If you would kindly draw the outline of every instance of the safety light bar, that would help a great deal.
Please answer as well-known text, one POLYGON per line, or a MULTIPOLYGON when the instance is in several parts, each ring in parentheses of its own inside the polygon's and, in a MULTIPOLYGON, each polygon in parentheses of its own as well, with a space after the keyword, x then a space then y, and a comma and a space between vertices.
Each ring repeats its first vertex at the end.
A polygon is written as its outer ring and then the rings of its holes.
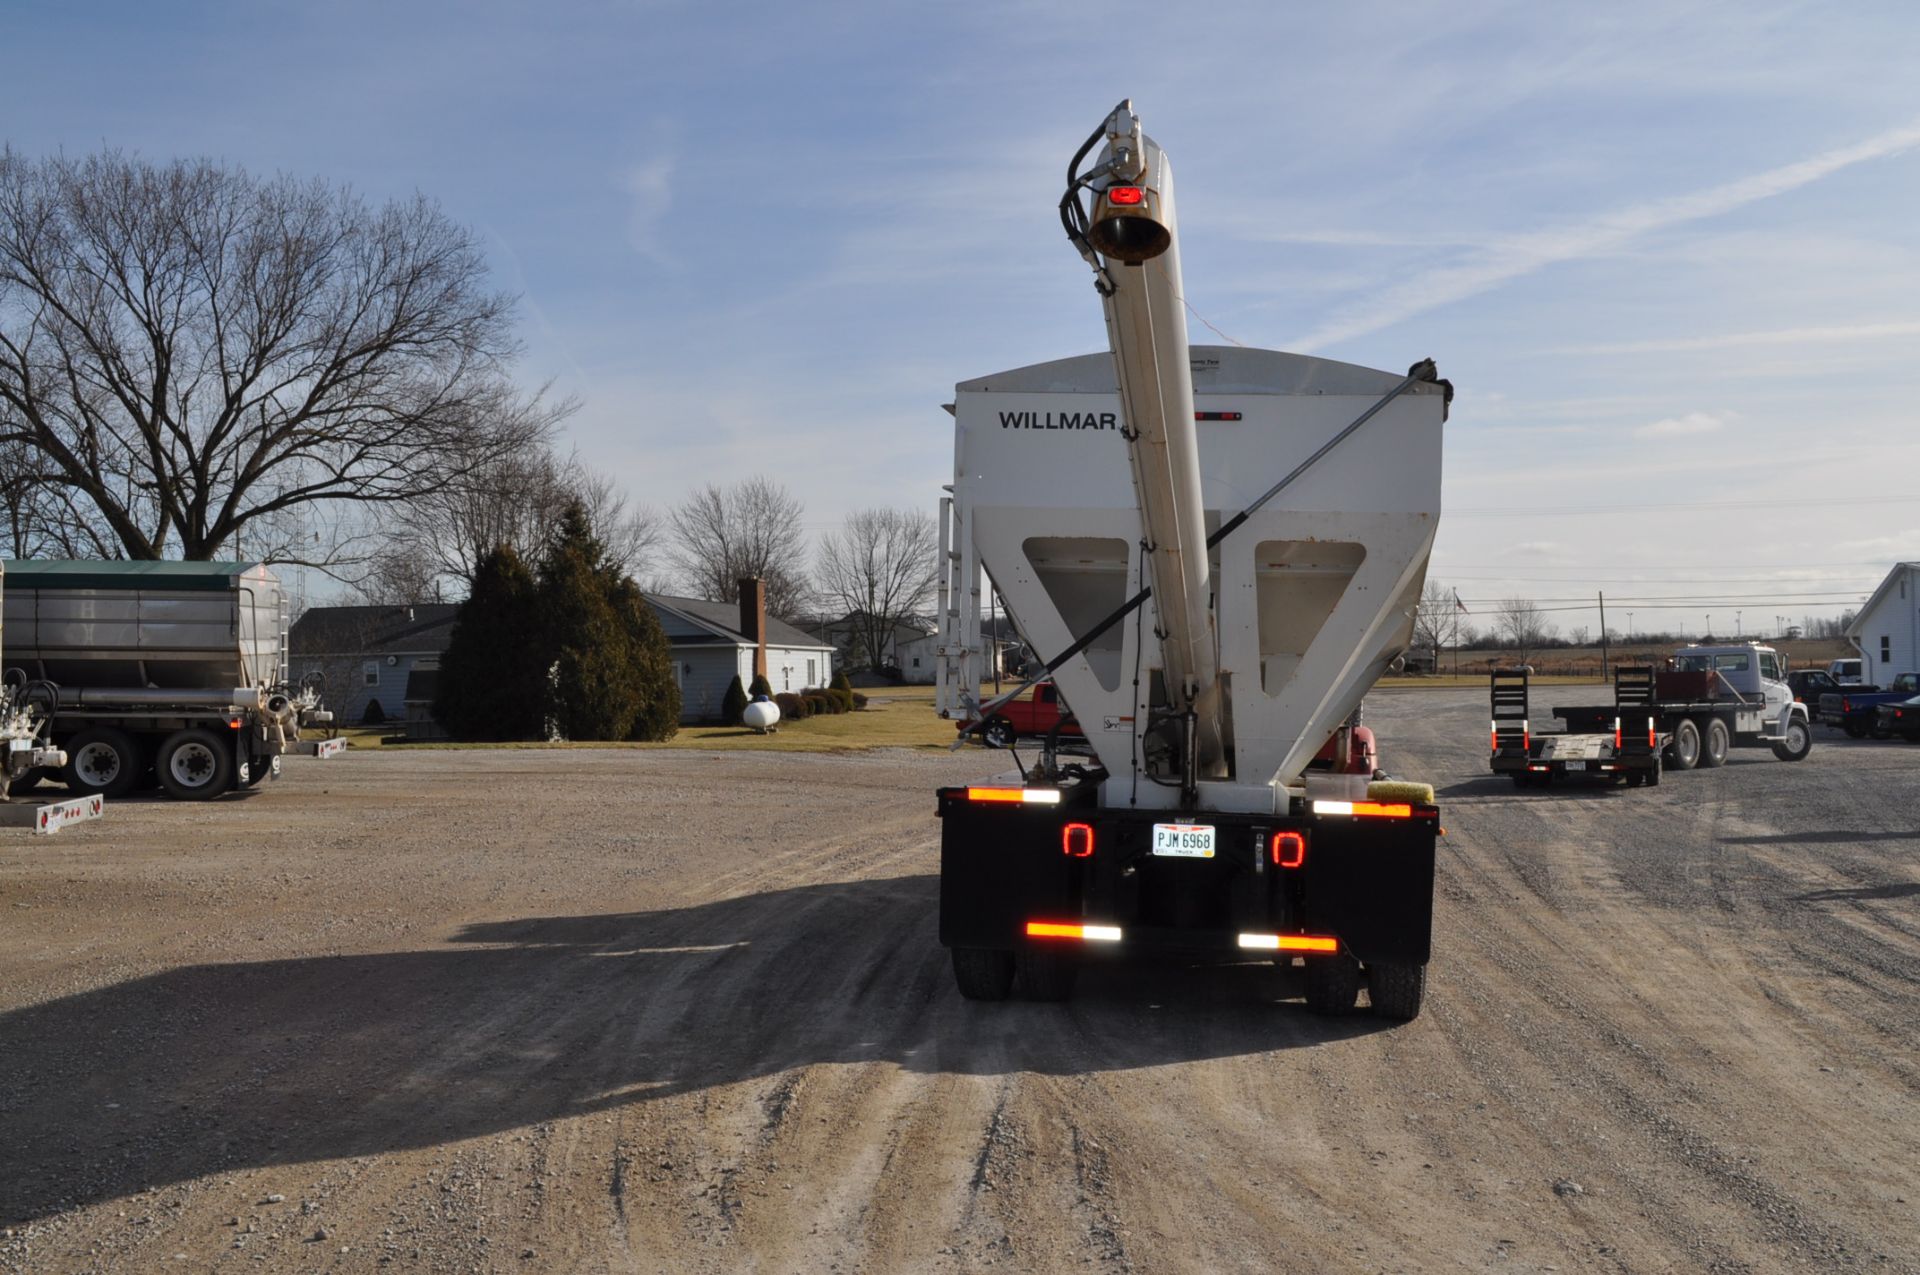
POLYGON ((1317 800, 1313 801, 1312 812, 1318 815, 1345 815, 1367 817, 1407 818, 1413 816, 1413 806, 1405 803, 1381 803, 1369 801, 1317 800))
POLYGON ((1060 790, 999 787, 968 787, 967 800, 975 802, 991 802, 1057 805, 1061 799, 1060 790))
POLYGON ((1295 934, 1239 933, 1238 944, 1243 949, 1330 953, 1338 952, 1339 942, 1336 937, 1295 934))
POLYGON ((1034 921, 1029 921, 1025 928, 1026 936, 1033 938, 1068 938, 1089 941, 1119 942, 1123 933, 1119 927, 1107 925, 1034 921))

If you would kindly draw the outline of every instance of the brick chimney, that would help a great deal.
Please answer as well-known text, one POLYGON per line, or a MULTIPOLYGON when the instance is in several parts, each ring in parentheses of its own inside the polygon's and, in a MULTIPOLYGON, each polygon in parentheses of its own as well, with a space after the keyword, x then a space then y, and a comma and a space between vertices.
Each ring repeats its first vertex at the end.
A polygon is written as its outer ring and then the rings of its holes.
POLYGON ((740 622, 739 629, 756 646, 753 667, 755 676, 766 677, 768 673, 766 622, 766 586, 763 578, 745 578, 738 581, 740 622))

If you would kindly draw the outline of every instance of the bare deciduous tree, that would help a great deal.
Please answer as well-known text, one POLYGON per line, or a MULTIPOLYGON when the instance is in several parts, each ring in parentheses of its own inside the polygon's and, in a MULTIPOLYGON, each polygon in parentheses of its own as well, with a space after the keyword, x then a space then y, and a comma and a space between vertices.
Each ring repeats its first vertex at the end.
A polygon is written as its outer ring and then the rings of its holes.
POLYGON ((779 484, 757 475, 724 488, 710 484, 698 490, 671 512, 668 521, 669 554, 683 585, 703 598, 718 601, 737 601, 739 579, 757 576, 766 579, 768 611, 785 619, 801 615, 810 597, 800 501, 779 484))
POLYGON ((1500 636, 1516 650, 1520 663, 1528 662, 1533 651, 1543 640, 1552 636, 1556 626, 1549 622, 1538 606, 1530 600, 1515 597, 1502 600, 1496 612, 1496 629, 1500 636))
POLYGON ((488 289, 480 244, 423 197, 373 208, 349 192, 286 177, 265 180, 203 160, 155 164, 116 153, 35 160, 0 149, 0 446, 25 449, 12 473, 54 537, 126 557, 207 559, 243 540, 247 557, 334 567, 364 555, 366 542, 315 530, 327 506, 395 503, 440 490, 469 472, 541 441, 564 409, 519 395, 505 380, 514 353, 510 298, 488 289))
POLYGON ((1414 648, 1432 652, 1437 660, 1439 648, 1447 642, 1454 629, 1455 604, 1451 590, 1433 579, 1428 578, 1416 611, 1413 633, 1414 648))
POLYGON ((895 627, 924 608, 937 579, 937 546, 934 520, 927 513, 882 508, 856 512, 824 539, 819 550, 817 580, 824 604, 844 616, 852 627, 854 661, 870 668, 880 666, 895 627))
POLYGON ((566 509, 577 500, 606 549, 606 560, 624 576, 636 576, 651 566, 659 535, 658 521, 649 509, 632 506, 611 476, 595 472, 576 456, 562 459, 543 447, 481 466, 440 489, 393 509, 383 547, 356 588, 371 601, 397 586, 430 588, 416 599, 447 594, 464 597, 480 564, 497 546, 510 545, 524 562, 539 562, 557 539, 566 509))

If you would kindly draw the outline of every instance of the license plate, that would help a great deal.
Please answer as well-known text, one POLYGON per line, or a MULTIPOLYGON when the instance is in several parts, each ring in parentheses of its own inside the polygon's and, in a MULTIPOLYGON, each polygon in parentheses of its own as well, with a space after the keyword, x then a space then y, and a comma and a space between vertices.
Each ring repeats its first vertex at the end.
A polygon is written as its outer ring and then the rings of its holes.
POLYGON ((1215 855, 1215 828, 1210 825, 1154 824, 1153 829, 1153 853, 1160 856, 1210 858, 1215 855))
POLYGON ((1565 763, 1565 768, 1569 771, 1585 771, 1589 769, 1589 762, 1584 760, 1573 760, 1565 763))

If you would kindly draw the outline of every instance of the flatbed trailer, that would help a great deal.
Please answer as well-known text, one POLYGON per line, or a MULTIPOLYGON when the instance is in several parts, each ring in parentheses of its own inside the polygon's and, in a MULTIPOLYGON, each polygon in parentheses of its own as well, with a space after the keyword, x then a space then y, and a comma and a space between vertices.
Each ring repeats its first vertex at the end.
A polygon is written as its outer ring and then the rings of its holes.
POLYGON ((1666 714, 1654 702, 1655 675, 1652 667, 1638 666, 1616 669, 1612 707, 1552 707, 1548 714, 1566 721, 1565 730, 1532 728, 1529 673, 1519 669, 1496 670, 1490 675, 1492 772, 1511 775, 1517 787, 1544 784, 1574 776, 1620 779, 1633 786, 1660 784, 1665 752, 1672 742, 1671 731, 1663 728, 1666 714))
MULTIPOLYGON (((1631 785, 1658 784, 1663 771, 1723 766, 1733 748, 1768 746, 1780 760, 1801 761, 1811 749, 1811 735, 1804 705, 1740 692, 1723 672, 1711 667, 1656 669, 1651 666, 1628 666, 1616 669, 1612 706, 1552 706, 1548 715, 1565 723, 1564 729, 1533 730, 1528 675, 1524 670, 1495 670, 1490 677, 1492 771, 1512 775, 1517 785, 1548 783, 1574 775, 1621 779, 1631 785)), ((1740 653, 1726 648, 1697 651, 1681 655, 1696 662, 1740 653)))

